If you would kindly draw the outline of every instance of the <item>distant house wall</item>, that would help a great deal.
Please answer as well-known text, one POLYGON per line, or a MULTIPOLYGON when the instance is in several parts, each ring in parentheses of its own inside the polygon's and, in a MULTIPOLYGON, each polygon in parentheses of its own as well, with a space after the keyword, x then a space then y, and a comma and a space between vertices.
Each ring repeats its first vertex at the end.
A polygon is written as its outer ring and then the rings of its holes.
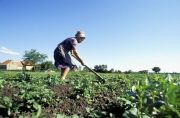
POLYGON ((18 66, 16 62, 12 62, 12 61, 8 63, 7 66, 7 70, 22 70, 22 66, 18 66))
MULTIPOLYGON (((0 64, 0 70, 22 70, 23 68, 23 66, 21 62, 19 61, 16 62, 11 60, 9 60, 5 61, 5 62, 0 64)), ((26 70, 32 70, 33 66, 29 65, 26 65, 26 70)))
POLYGON ((7 70, 11 70, 11 63, 10 65, 11 61, 10 63, 5 66, 7 66, 7 70))
POLYGON ((32 70, 33 68, 33 66, 26 66, 26 70, 32 70))
POLYGON ((17 70, 22 70, 23 67, 17 67, 17 70))

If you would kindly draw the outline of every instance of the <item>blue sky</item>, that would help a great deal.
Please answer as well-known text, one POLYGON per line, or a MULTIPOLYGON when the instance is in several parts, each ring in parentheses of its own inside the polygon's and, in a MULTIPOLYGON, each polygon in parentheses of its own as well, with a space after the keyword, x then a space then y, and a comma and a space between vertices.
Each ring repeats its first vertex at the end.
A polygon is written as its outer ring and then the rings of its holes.
MULTIPOLYGON (((178 61, 180 60, 180 11, 180 0, 0 0, 0 62, 1 62, 7 59, 21 60, 25 50, 35 49, 40 52, 48 55, 48 60, 53 60, 53 51, 57 44, 66 38, 74 36, 77 30, 82 30, 86 32, 87 39, 78 46, 78 50, 85 63, 91 67, 98 64, 107 64, 109 69, 112 68, 124 71, 129 70, 137 71, 142 70, 150 70, 156 66, 160 67, 163 72, 180 72, 180 65, 178 61)), ((77 61, 76 64, 80 64, 77 61)))

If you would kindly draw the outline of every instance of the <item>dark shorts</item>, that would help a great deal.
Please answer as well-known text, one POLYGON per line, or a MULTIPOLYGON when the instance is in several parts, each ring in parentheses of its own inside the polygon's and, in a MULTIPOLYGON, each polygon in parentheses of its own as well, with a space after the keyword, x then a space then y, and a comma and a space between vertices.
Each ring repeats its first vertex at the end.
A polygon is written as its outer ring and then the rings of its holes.
POLYGON ((68 68, 72 69, 77 66, 74 64, 73 64, 71 57, 68 53, 65 53, 65 56, 63 56, 60 50, 58 49, 60 48, 56 48, 54 51, 54 61, 55 59, 54 65, 58 68, 65 68, 70 67, 68 68))

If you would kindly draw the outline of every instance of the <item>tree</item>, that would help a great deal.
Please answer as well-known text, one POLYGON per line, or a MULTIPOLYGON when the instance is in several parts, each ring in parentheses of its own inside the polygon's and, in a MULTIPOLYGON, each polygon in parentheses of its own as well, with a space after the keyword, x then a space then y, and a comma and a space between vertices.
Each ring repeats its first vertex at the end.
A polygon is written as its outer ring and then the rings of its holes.
POLYGON ((159 67, 155 67, 151 69, 156 73, 159 73, 161 69, 159 67))
POLYGON ((122 71, 120 70, 116 70, 115 73, 122 73, 122 71))
POLYGON ((144 74, 148 74, 148 70, 143 70, 139 71, 139 73, 144 74))
POLYGON ((115 72, 116 71, 112 68, 108 71, 111 73, 115 72))
POLYGON ((54 66, 52 62, 53 61, 47 61, 40 64, 40 69, 43 70, 50 70, 48 69, 54 70, 55 67, 54 66))
POLYGON ((105 64, 101 65, 96 65, 94 66, 94 70, 97 72, 107 72, 107 65, 103 65, 105 64))
POLYGON ((23 56, 23 60, 25 61, 29 61, 33 64, 35 65, 38 64, 42 63, 47 57, 47 55, 46 54, 42 54, 36 51, 36 49, 32 49, 29 51, 25 51, 25 54, 23 56))
POLYGON ((128 71, 123 72, 126 74, 134 73, 133 72, 132 70, 128 70, 128 71))

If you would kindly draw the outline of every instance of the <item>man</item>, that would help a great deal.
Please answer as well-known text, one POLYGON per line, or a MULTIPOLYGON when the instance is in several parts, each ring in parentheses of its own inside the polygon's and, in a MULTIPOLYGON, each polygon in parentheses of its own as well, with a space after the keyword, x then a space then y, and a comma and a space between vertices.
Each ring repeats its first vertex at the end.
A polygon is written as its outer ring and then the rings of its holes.
POLYGON ((83 66, 85 65, 83 61, 79 56, 76 48, 79 42, 80 44, 85 38, 85 33, 82 31, 77 31, 77 34, 76 32, 75 37, 71 37, 66 39, 60 43, 58 45, 54 51, 54 54, 55 66, 61 70, 61 79, 63 80, 65 79, 67 75, 71 68, 72 69, 76 67, 73 63, 71 57, 72 55, 75 59, 77 59, 83 66), (70 54, 69 53, 70 51, 70 54), (70 55, 71 54, 71 56, 70 55))

